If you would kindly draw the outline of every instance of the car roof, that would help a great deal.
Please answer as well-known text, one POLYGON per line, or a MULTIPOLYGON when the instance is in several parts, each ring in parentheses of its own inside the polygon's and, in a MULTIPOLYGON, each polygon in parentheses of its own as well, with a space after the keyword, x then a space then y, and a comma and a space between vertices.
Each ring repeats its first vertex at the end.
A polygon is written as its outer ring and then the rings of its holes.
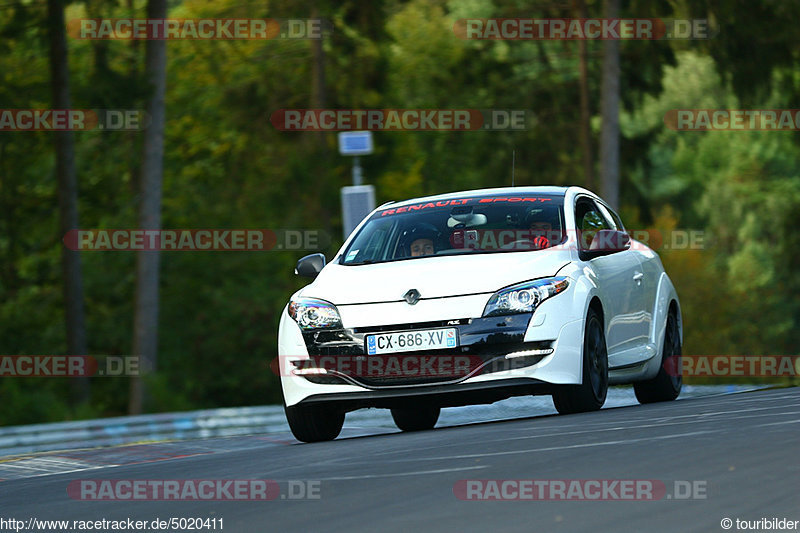
POLYGON ((452 199, 469 198, 475 196, 487 196, 508 195, 512 194, 519 195, 526 195, 537 194, 553 196, 564 196, 569 188, 562 186, 521 186, 519 187, 507 187, 480 189, 447 193, 430 196, 414 198, 397 202, 389 202, 380 207, 382 207, 390 205, 394 207, 425 202, 433 202, 448 199, 452 199))

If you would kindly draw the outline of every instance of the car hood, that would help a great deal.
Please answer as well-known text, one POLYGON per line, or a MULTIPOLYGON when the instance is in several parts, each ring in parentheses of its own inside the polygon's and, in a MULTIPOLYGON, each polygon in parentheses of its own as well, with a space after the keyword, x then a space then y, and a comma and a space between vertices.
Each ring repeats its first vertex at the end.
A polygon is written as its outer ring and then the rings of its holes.
POLYGON ((431 257, 365 265, 346 266, 335 263, 327 265, 313 283, 302 289, 298 295, 323 299, 337 305, 402 301, 404 294, 411 289, 416 289, 424 299, 493 292, 515 283, 553 275, 571 260, 569 252, 560 250, 543 250, 532 252, 508 252, 502 253, 431 257))

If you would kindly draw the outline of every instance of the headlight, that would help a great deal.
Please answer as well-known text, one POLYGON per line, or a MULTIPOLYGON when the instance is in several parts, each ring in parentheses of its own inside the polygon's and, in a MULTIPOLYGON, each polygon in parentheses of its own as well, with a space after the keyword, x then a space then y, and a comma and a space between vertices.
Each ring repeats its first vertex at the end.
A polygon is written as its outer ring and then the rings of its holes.
POLYGON ((484 317, 491 316, 533 312, 540 303, 548 298, 566 290, 569 283, 567 277, 555 277, 526 282, 503 289, 492 295, 483 312, 484 317))
POLYGON ((288 313, 297 323, 301 329, 312 329, 341 328, 342 324, 340 316, 335 306, 327 301, 311 298, 299 298, 290 302, 288 309, 288 313))

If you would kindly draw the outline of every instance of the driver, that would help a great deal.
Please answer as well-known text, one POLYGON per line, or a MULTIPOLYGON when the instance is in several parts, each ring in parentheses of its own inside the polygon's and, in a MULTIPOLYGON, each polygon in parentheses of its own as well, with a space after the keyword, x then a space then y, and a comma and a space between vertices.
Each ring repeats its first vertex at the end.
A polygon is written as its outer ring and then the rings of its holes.
POLYGON ((433 240, 428 238, 418 238, 411 243, 410 248, 410 255, 413 257, 417 257, 429 255, 433 255, 435 252, 433 240))
POLYGON ((560 221, 558 209, 548 206, 531 210, 526 218, 531 234, 531 240, 535 245, 537 249, 542 249, 551 246, 551 241, 557 239, 560 232, 560 221))
POLYGON ((416 226, 405 234, 403 240, 405 244, 404 249, 407 256, 414 257, 420 257, 432 255, 436 254, 436 245, 440 236, 440 232, 432 225, 425 223, 416 226))

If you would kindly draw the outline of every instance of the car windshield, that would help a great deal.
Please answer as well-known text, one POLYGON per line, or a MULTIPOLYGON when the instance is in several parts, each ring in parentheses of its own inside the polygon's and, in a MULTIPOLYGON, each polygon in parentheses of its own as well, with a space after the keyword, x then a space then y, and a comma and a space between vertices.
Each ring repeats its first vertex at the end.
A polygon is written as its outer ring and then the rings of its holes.
POLYGON ((444 255, 532 251, 540 250, 560 244, 564 238, 563 195, 521 195, 517 196, 478 196, 471 198, 440 199, 404 205, 400 207, 390 206, 374 214, 347 247, 340 262, 346 265, 366 264, 444 255))

